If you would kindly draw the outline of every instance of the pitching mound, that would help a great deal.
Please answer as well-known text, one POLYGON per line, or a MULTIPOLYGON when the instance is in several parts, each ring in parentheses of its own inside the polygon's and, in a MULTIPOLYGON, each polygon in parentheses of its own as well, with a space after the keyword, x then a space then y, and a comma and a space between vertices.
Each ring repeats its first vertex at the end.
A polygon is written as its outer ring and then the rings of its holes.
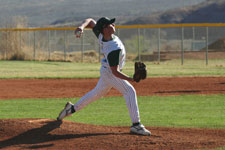
POLYGON ((47 150, 52 149, 56 150, 75 149, 105 149, 109 150, 122 149, 174 149, 180 150, 181 149, 199 149, 220 147, 224 146, 225 140, 225 130, 182 128, 172 128, 150 127, 146 127, 154 134, 151 136, 138 136, 129 133, 129 127, 120 127, 100 126, 90 125, 65 121, 61 122, 48 119, 4 119, 0 121, 0 149, 8 149, 12 150, 23 149, 45 149, 47 150))
MULTIPOLYGON (((171 149, 175 150, 194 149, 206 149, 220 147, 225 147, 225 129, 205 129, 183 128, 146 127, 152 132, 153 136, 140 136, 129 134, 129 127, 121 127, 99 126, 76 123, 68 121, 59 122, 54 120, 46 119, 0 119, 0 149, 9 150, 29 149, 54 150, 81 150, 97 149, 106 150, 127 149, 132 150, 136 149, 140 150, 153 149, 171 149)), ((0 82, 0 99, 29 98, 79 97, 82 96, 96 85, 98 79, 16 79, 2 79, 0 82)), ((183 78, 149 78, 140 84, 132 83, 140 96, 159 95, 165 96, 166 95, 195 94, 225 94, 225 77, 185 77, 183 78)), ((107 96, 122 96, 119 92, 113 89, 107 96)))

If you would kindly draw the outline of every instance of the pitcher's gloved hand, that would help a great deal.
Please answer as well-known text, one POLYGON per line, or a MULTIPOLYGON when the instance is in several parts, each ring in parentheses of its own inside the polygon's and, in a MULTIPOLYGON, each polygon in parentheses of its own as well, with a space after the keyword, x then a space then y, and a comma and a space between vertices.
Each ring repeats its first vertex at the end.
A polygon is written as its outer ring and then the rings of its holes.
POLYGON ((146 79, 147 75, 147 71, 146 66, 143 62, 135 62, 135 71, 133 77, 134 81, 139 82, 141 80, 146 79))

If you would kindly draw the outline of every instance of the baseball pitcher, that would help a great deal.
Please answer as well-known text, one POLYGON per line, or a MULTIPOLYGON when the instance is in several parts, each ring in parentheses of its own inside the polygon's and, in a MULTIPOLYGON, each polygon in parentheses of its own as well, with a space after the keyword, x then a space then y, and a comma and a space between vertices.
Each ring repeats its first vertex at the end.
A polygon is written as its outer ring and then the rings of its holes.
POLYGON ((140 122, 139 110, 138 108, 136 92, 134 88, 128 81, 133 82, 138 82, 141 80, 146 78, 146 67, 143 63, 137 62, 135 64, 135 72, 132 78, 122 72, 125 62, 126 53, 125 48, 123 44, 119 38, 115 34, 115 19, 110 19, 106 17, 101 17, 97 22, 91 18, 85 19, 83 23, 75 30, 75 34, 77 38, 81 38, 84 28, 91 28, 98 39, 101 49, 101 53, 105 56, 101 61, 100 78, 95 88, 82 97, 76 104, 72 104, 71 102, 67 102, 64 108, 59 114, 57 120, 62 120, 66 117, 80 110, 92 102, 96 101, 109 92, 111 88, 115 88, 121 93, 122 93, 126 101, 126 106, 127 106, 132 123, 130 130, 131 133, 143 135, 151 135, 151 132, 146 129, 140 122))

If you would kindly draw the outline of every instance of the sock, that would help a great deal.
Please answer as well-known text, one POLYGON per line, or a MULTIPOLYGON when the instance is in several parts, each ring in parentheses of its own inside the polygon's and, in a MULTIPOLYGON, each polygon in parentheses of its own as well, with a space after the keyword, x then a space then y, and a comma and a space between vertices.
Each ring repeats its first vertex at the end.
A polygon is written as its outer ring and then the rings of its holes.
POLYGON ((136 122, 138 123, 133 123, 133 127, 134 126, 140 125, 140 122, 136 122))
POLYGON ((71 113, 72 113, 76 112, 73 105, 72 107, 71 105, 71 113))

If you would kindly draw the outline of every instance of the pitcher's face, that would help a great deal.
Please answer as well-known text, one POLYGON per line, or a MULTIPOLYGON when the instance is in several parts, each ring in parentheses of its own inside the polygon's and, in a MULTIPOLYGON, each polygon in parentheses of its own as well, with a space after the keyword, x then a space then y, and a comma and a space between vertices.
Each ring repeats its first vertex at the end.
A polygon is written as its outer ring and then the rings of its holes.
POLYGON ((115 24, 111 24, 107 25, 106 27, 104 27, 103 31, 109 34, 114 34, 115 32, 115 24))

